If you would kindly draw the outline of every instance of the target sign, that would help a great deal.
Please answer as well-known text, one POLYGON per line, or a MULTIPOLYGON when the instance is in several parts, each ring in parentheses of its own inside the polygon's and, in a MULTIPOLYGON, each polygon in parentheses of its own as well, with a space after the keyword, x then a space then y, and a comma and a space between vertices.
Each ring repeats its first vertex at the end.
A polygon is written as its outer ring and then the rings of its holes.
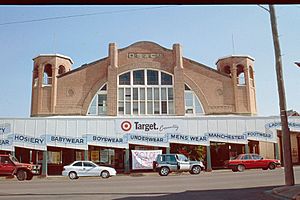
POLYGON ((125 121, 121 123, 121 127, 123 131, 129 131, 131 129, 132 125, 129 121, 125 121))

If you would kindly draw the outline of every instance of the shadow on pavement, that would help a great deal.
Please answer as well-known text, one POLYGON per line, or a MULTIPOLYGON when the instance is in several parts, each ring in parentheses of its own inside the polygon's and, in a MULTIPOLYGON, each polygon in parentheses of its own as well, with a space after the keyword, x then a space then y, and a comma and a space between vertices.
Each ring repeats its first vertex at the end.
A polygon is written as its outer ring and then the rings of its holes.
POLYGON ((271 194, 271 190, 274 188, 279 187, 281 186, 270 186, 268 187, 247 188, 237 189, 226 189, 208 190, 204 190, 194 191, 196 190, 187 191, 179 193, 174 193, 157 196, 138 196, 143 194, 141 193, 140 193, 135 196, 128 197, 122 198, 118 198, 118 200, 185 200, 240 200, 268 200, 279 199, 271 194))

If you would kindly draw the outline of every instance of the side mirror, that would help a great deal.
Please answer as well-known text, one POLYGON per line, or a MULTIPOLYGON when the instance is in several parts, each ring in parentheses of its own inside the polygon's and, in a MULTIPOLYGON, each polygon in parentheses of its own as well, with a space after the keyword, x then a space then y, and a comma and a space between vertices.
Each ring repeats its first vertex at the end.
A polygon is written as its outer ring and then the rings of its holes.
POLYGON ((262 156, 260 160, 263 160, 264 158, 262 156))

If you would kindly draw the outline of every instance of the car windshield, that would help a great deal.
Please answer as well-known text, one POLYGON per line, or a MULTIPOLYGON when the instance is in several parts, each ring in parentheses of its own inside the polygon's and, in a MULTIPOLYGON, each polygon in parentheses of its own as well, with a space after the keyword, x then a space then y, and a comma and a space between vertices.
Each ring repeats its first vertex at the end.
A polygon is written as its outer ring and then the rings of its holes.
POLYGON ((10 158, 13 162, 15 162, 19 163, 19 161, 18 161, 16 157, 15 159, 15 157, 11 155, 10 158))

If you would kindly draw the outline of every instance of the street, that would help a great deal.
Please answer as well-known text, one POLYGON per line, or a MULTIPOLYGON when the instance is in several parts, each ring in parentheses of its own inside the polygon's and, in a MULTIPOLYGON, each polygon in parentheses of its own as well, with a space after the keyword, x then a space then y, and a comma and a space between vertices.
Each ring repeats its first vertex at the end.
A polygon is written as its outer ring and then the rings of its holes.
MULTIPOLYGON (((237 172, 235 173, 229 170, 216 170, 212 172, 203 172, 199 175, 190 175, 189 173, 175 174, 171 174, 166 177, 161 177, 155 173, 128 175, 120 175, 106 179, 95 177, 81 177, 77 180, 70 180, 66 177, 48 177, 43 179, 35 177, 32 181, 27 181, 19 182, 16 178, 10 179, 0 178, 0 200, 31 199, 62 199, 66 200, 89 199, 116 199, 127 200, 131 199, 140 200, 148 199, 152 200, 183 199, 215 199, 229 200, 238 199, 256 200, 261 199, 269 200, 273 198, 265 194, 265 191, 271 190, 275 187, 284 185, 284 172, 283 168, 272 170, 263 170, 259 169, 251 170, 247 170, 241 173, 237 172)), ((294 167, 296 184, 300 184, 300 167, 294 167)))

